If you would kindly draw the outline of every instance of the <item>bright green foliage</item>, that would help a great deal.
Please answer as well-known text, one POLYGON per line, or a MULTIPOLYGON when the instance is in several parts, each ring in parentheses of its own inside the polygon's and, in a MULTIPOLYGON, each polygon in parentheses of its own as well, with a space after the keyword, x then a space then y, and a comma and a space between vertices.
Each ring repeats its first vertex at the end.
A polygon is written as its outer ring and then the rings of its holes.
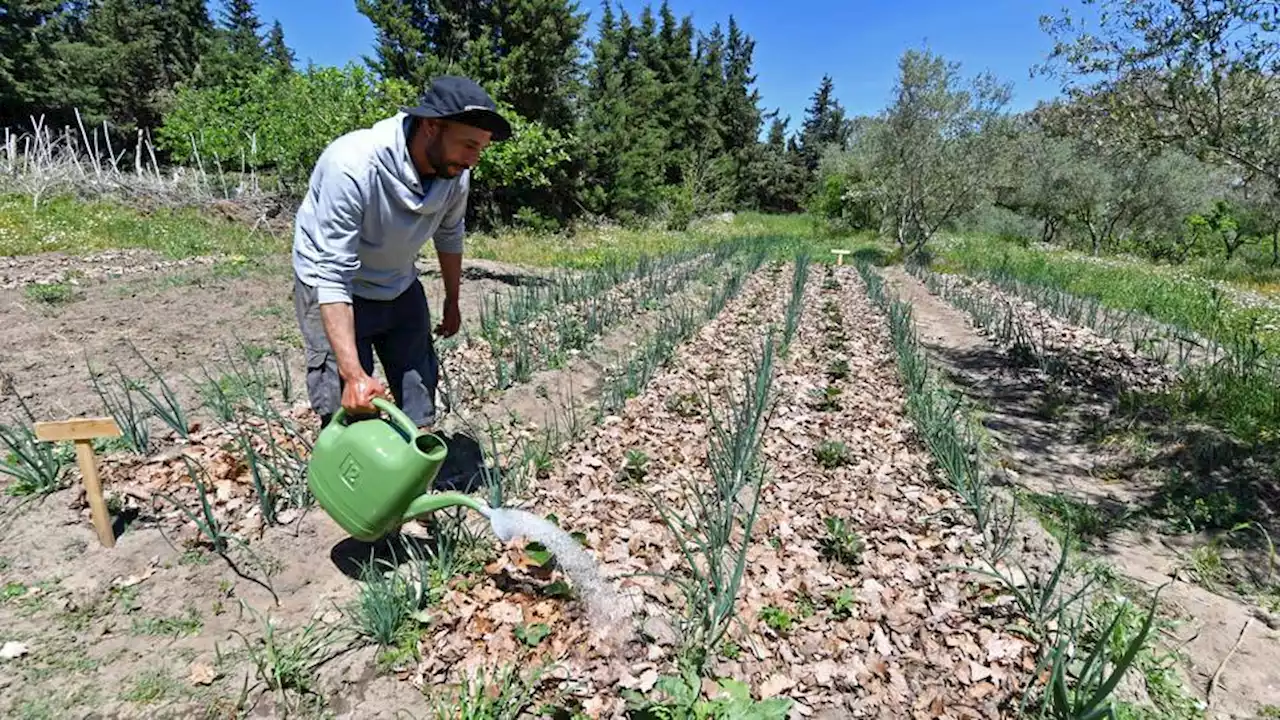
POLYGON ((207 89, 185 88, 179 91, 173 110, 157 134, 158 144, 173 155, 201 162, 208 169, 216 160, 226 167, 272 168, 283 182, 295 188, 305 184, 314 163, 327 144, 342 133, 371 125, 412 100, 412 89, 400 82, 379 80, 363 69, 351 64, 343 69, 314 67, 300 73, 281 75, 271 67, 259 71, 242 87, 224 85, 207 89))
POLYGON ((680 677, 670 676, 659 678, 652 694, 660 700, 647 698, 634 691, 624 691, 630 712, 629 717, 645 718, 653 720, 782 720, 787 717, 793 704, 791 698, 779 697, 758 701, 753 699, 750 687, 741 681, 725 678, 716 682, 717 690, 707 699, 702 699, 702 681, 696 674, 688 673, 680 677))
POLYGON ((555 192, 554 182, 560 177, 571 158, 570 151, 572 139, 539 123, 530 121, 507 109, 506 114, 513 124, 513 137, 507 141, 491 145, 482 156, 474 171, 470 202, 476 213, 488 221, 495 220, 507 225, 529 216, 530 207, 551 202, 548 197, 555 192))

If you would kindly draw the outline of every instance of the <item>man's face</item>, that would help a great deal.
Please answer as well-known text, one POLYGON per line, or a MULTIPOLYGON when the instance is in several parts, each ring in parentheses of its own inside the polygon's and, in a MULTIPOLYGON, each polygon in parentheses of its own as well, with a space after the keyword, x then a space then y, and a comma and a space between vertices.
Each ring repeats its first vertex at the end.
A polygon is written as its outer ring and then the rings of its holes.
POLYGON ((427 137, 425 145, 426 159, 437 177, 445 179, 456 177, 466 169, 474 167, 481 153, 490 142, 491 133, 465 124, 447 121, 435 121, 424 124, 424 130, 427 137))

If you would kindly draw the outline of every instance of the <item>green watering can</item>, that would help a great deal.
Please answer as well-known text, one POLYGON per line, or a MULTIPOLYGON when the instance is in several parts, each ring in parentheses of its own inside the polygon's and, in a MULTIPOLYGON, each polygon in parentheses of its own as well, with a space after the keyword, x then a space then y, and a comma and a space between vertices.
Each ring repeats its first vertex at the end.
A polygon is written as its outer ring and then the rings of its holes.
POLYGON ((308 485, 318 503, 336 523, 358 541, 372 542, 382 538, 408 520, 452 505, 464 505, 487 515, 487 507, 472 497, 456 492, 432 493, 431 488, 447 454, 445 442, 436 435, 420 431, 412 420, 390 401, 376 397, 372 404, 391 420, 378 417, 349 422, 344 409, 339 408, 315 442, 308 466, 308 485))

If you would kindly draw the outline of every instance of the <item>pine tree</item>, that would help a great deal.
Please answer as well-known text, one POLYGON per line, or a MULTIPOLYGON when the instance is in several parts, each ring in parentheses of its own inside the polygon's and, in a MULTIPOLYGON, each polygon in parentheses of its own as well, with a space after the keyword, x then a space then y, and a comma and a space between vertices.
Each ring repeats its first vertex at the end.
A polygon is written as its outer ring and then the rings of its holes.
POLYGON ((592 45, 592 57, 584 89, 584 113, 578 132, 582 150, 578 162, 581 180, 580 195, 583 206, 591 213, 602 214, 609 212, 610 201, 609 192, 618 174, 618 157, 610 147, 624 120, 625 100, 621 91, 621 73, 618 65, 622 57, 623 50, 610 0, 602 0, 602 14, 598 24, 597 39, 592 45))
POLYGON ((730 15, 728 36, 724 62, 725 91, 720 100, 720 128, 722 145, 732 161, 736 200, 741 204, 754 202, 756 195, 752 174, 763 160, 758 145, 762 116, 758 106, 759 94, 752 86, 756 80, 751 68, 755 42, 742 31, 734 18, 730 15))
POLYGON ((204 87, 219 86, 241 87, 267 64, 268 54, 261 32, 262 24, 252 0, 223 0, 217 23, 209 49, 201 68, 199 83, 204 87))
POLYGON ((205 0, 159 0, 161 30, 164 37, 160 49, 163 54, 162 64, 165 70, 166 84, 170 87, 198 75, 206 54, 211 50, 215 29, 214 23, 208 12, 205 0))
POLYGON ((56 97, 56 88, 51 86, 52 69, 50 63, 54 43, 58 38, 51 29, 64 4, 57 0, 0 0, 0 79, 0 125, 29 124, 28 114, 40 115, 47 110, 56 97))
POLYGON ((428 36, 426 0, 356 0, 357 9, 371 21, 377 32, 376 57, 365 57, 366 64, 376 73, 383 77, 401 79, 417 87, 424 87, 429 78, 427 61, 430 51, 428 36))
POLYGON ((573 122, 572 98, 578 93, 581 70, 578 64, 581 37, 586 23, 586 14, 579 12, 577 4, 566 0, 496 0, 490 30, 498 58, 499 94, 521 116, 556 130, 569 130, 573 122))
POLYGON ((397 77, 423 89, 439 74, 463 74, 475 80, 522 116, 555 129, 567 129, 572 123, 571 99, 576 91, 578 46, 586 18, 570 0, 434 0, 429 7, 425 0, 356 0, 358 10, 372 21, 378 33, 377 57, 365 59, 371 68, 383 76, 397 77))
POLYGON ((806 113, 799 139, 799 148, 806 168, 810 174, 816 173, 822 153, 827 146, 833 145, 842 149, 846 146, 849 135, 849 129, 844 110, 834 95, 833 79, 828 75, 824 75, 819 87, 811 97, 811 103, 806 113))
POLYGON ((266 60, 267 54, 261 34, 262 25, 255 8, 253 0, 225 0, 225 6, 222 15, 222 26, 225 31, 230 51, 239 65, 248 68, 260 67, 266 60))
POLYGON ((643 30, 635 25, 625 9, 617 16, 605 0, 586 88, 584 120, 579 130, 584 152, 583 203, 590 211, 628 220, 649 214, 657 207, 662 180, 661 156, 663 148, 662 127, 654 113, 659 97, 659 85, 654 74, 639 55, 643 30))
POLYGON ((293 52, 286 43, 282 26, 277 19, 273 24, 266 41, 266 53, 270 64, 284 71, 292 70, 295 57, 293 52))
POLYGON ((693 26, 691 17, 687 16, 677 23, 668 2, 664 0, 660 9, 661 27, 659 31, 658 51, 662 60, 660 81, 662 85, 662 94, 658 109, 661 116, 666 119, 666 142, 663 155, 665 161, 664 182, 668 184, 680 183, 693 158, 694 117, 698 108, 697 87, 698 74, 693 55, 693 26))
POLYGON ((695 60, 698 74, 696 85, 696 107, 692 121, 693 141, 696 153, 706 155, 719 154, 722 150, 722 127, 719 114, 726 88, 724 73, 724 35, 720 25, 716 22, 708 34, 699 35, 695 60))

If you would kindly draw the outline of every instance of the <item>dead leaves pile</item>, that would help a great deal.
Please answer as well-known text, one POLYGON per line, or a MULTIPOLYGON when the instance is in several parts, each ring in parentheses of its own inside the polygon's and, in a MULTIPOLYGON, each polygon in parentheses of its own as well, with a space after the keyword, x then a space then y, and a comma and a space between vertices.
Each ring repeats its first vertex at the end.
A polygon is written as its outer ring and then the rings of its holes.
MULTIPOLYGON (((824 290, 820 274, 811 274, 800 328, 788 359, 778 361, 773 388, 778 402, 762 441, 768 475, 728 647, 711 664, 712 675, 746 681, 760 698, 784 695, 795 700, 793 718, 831 712, 842 717, 994 717, 1032 669, 1031 646, 1003 627, 967 590, 966 575, 952 568, 976 564, 974 549, 982 537, 966 523, 955 497, 934 483, 927 458, 907 422, 884 321, 869 306, 856 273, 840 272, 840 290, 824 290), (843 312, 844 342, 831 342, 822 307, 830 298, 843 312), (843 459, 832 465, 819 462, 819 450, 827 441, 843 444, 843 459), (840 386, 836 409, 816 401, 832 385, 840 386), (840 359, 848 364, 842 379, 833 382, 827 372, 840 359)), ((686 508, 685 484, 707 482, 707 407, 729 383, 737 388, 770 323, 782 326, 790 285, 762 270, 747 281, 740 296, 675 354, 672 365, 654 378, 643 394, 558 458, 550 476, 535 489, 526 510, 555 514, 564 528, 582 533, 591 552, 631 606, 639 639, 608 655, 583 648, 584 628, 573 603, 539 607, 535 594, 474 589, 454 604, 462 618, 440 637, 451 645, 420 668, 421 678, 444 682, 451 663, 494 662, 517 646, 514 627, 547 624, 544 659, 556 661, 568 688, 590 701, 591 717, 618 717, 625 705, 617 687, 649 692, 660 676, 675 674, 684 599, 674 586, 653 575, 684 572, 685 560, 653 503, 657 500, 673 513, 686 508)))
POLYGON ((163 259, 159 254, 150 251, 129 249, 107 251, 76 257, 57 254, 42 255, 37 258, 15 257, 0 258, 0 289, 14 289, 30 284, 78 283, 83 280, 97 280, 159 273, 192 267, 213 265, 223 259, 219 256, 203 256, 173 260, 163 259))
MULTIPOLYGON (((1007 292, 987 281, 973 278, 946 276, 946 280, 952 291, 978 298, 994 299, 1013 314, 1015 326, 1020 326, 1030 335, 1029 340, 1037 351, 1049 357, 1062 368, 1061 377, 1081 387, 1102 386, 1129 388, 1138 391, 1158 391, 1168 387, 1176 378, 1176 372, 1164 363, 1136 352, 1131 346, 1100 334, 1092 329, 1067 322, 1033 302, 1007 292)), ((979 333, 990 334, 990 329, 978 328, 979 333)))
MULTIPOLYGON (((305 484, 305 461, 316 431, 314 416, 306 406, 297 405, 281 413, 301 438, 285 430, 279 421, 268 422, 258 417, 245 417, 231 424, 203 426, 195 423, 187 440, 174 439, 172 446, 145 458, 120 452, 103 456, 101 472, 108 502, 117 504, 118 509, 136 512, 138 522, 159 524, 175 543, 192 544, 208 539, 191 515, 205 522, 200 487, 192 478, 192 472, 204 486, 204 497, 213 512, 215 524, 221 532, 249 541, 261 538, 266 525, 252 470, 240 437, 248 438, 256 453, 288 471, 292 482, 305 484), (273 456, 269 448, 268 435, 281 451, 273 456)), ((278 499, 274 509, 276 522, 285 526, 298 520, 303 512, 278 499)), ((87 518, 89 510, 82 494, 74 501, 87 518)), ((277 495, 286 492, 276 486, 277 495)))

